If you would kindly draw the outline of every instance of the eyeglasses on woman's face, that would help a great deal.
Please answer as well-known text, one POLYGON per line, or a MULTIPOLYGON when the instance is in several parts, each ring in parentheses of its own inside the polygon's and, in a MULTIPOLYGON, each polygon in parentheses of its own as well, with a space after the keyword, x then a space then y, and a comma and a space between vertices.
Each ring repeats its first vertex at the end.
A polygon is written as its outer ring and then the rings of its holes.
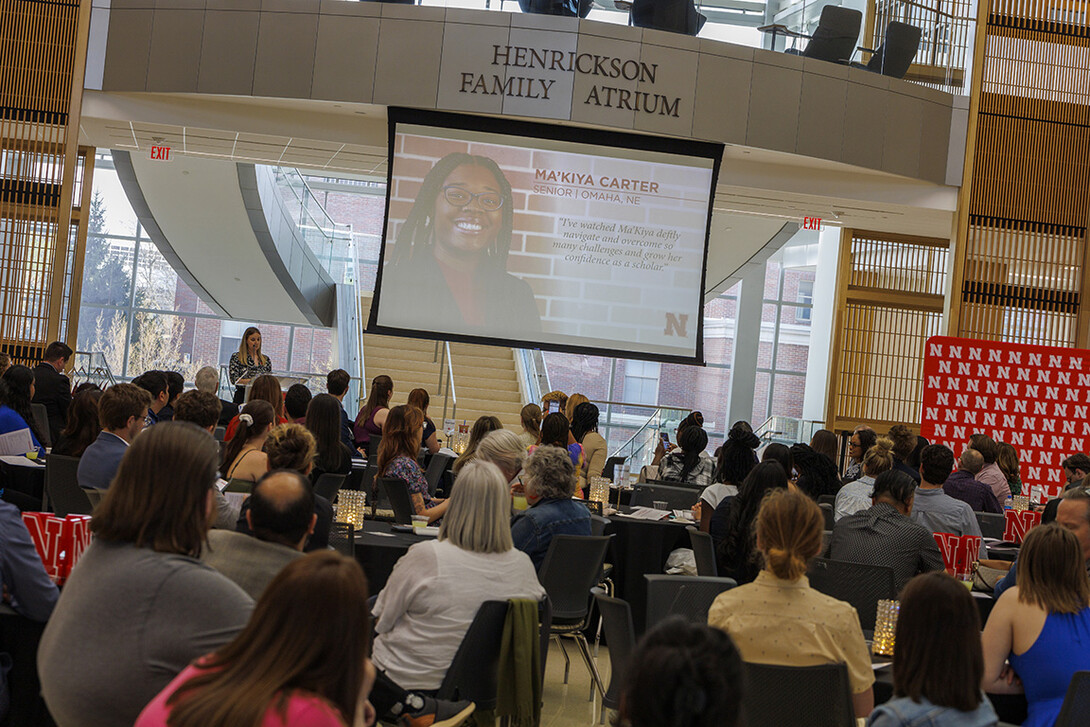
POLYGON ((475 200, 480 209, 488 212, 499 210, 503 205, 503 196, 497 192, 487 191, 474 194, 461 187, 455 186, 446 186, 442 190, 445 200, 454 207, 463 208, 467 206, 475 200))

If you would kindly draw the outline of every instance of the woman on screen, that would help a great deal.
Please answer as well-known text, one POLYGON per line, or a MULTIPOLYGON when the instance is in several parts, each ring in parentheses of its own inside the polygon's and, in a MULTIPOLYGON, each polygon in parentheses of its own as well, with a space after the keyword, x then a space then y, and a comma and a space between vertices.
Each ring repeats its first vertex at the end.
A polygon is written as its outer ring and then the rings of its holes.
POLYGON ((229 362, 229 379, 236 387, 234 403, 240 404, 244 403, 246 386, 257 376, 264 374, 270 374, 272 369, 269 357, 263 354, 261 348, 262 337, 258 328, 250 326, 246 329, 240 342, 239 351, 231 354, 229 362))
POLYGON ((530 285, 506 271, 512 233, 514 204, 510 184, 493 159, 454 152, 439 160, 425 177, 413 207, 398 234, 383 273, 381 291, 385 319, 394 326, 461 333, 514 335, 529 338, 541 330, 540 315, 530 285))

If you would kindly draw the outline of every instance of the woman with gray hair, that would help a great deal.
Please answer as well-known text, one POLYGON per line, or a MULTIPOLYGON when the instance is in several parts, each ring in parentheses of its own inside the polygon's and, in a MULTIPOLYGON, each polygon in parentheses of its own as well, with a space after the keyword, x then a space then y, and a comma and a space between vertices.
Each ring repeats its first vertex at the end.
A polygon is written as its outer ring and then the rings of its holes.
POLYGON ((463 466, 441 524, 438 539, 414 544, 398 562, 373 608, 376 635, 372 656, 375 665, 402 688, 412 691, 437 690, 480 605, 489 600, 540 599, 545 595, 528 556, 513 547, 509 523, 510 499, 506 482, 496 465, 476 459, 463 466))
POLYGON ((572 499, 576 486, 576 471, 567 451, 556 446, 540 446, 526 459, 524 485, 529 508, 515 516, 510 526, 515 547, 529 555, 536 568, 540 568, 553 536, 559 534, 590 536, 590 510, 580 501, 572 499))
POLYGON ((501 429, 487 433, 477 447, 477 458, 491 463, 497 466, 509 484, 514 484, 523 468, 523 463, 526 456, 525 448, 520 437, 511 430, 501 429))

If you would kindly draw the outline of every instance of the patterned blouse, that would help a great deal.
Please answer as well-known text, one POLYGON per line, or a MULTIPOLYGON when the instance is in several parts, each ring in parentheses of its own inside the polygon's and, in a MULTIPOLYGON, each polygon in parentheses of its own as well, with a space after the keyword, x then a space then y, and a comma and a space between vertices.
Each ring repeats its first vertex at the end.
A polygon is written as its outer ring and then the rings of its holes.
POLYGON ((399 479, 407 483, 410 495, 418 494, 422 496, 426 508, 431 506, 432 502, 424 472, 416 461, 409 457, 403 455, 394 458, 387 465, 382 477, 399 479))
POLYGON ((264 361, 256 364, 252 364, 252 359, 248 359, 248 363, 243 363, 237 351, 231 355, 229 362, 229 378, 232 383, 237 385, 239 379, 247 378, 251 379, 262 374, 271 374, 272 370, 271 361, 268 357, 263 355, 264 361))

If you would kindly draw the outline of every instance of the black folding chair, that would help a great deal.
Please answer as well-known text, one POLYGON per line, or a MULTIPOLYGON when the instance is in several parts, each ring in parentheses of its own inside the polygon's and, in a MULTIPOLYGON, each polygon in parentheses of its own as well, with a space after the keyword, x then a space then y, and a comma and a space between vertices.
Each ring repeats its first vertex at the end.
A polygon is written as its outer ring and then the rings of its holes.
POLYGON ((672 615, 679 615, 694 623, 706 623, 711 605, 720 594, 736 586, 736 580, 729 578, 675 575, 646 574, 644 577, 647 584, 646 630, 650 630, 659 622, 672 615))
POLYGON ((653 484, 641 484, 636 486, 633 492, 631 501, 633 506, 652 507, 655 501, 666 501, 668 509, 690 510, 698 499, 701 491, 699 489, 677 486, 653 484))
POLYGON ((834 63, 849 62, 854 53, 862 22, 862 13, 855 9, 831 5, 826 5, 822 10, 817 27, 801 55, 805 57, 834 63))
POLYGON ((63 517, 69 514, 91 514, 93 507, 87 495, 78 483, 77 474, 80 458, 67 456, 50 454, 46 459, 44 478, 44 490, 47 501, 43 503, 43 509, 51 508, 56 515, 63 517))
POLYGON ((351 523, 337 522, 331 522, 328 541, 330 546, 336 551, 341 554, 350 557, 354 557, 355 553, 354 548, 354 528, 351 523))
POLYGON ((700 531, 697 527, 689 526, 687 529, 689 533, 690 541, 694 554, 698 576, 718 577, 715 550, 713 540, 710 534, 700 531))
POLYGON ((876 620, 876 607, 879 600, 896 598, 894 571, 891 567, 853 563, 822 558, 815 558, 810 565, 808 576, 811 587, 820 592, 850 604, 857 610, 862 630, 873 631, 876 620))
POLYGON ((624 464, 627 458, 623 456, 608 457, 600 475, 612 480, 614 477, 616 465, 624 464))
POLYGON ((834 505, 827 503, 819 503, 819 508, 821 509, 824 519, 824 530, 828 530, 831 531, 835 525, 835 516, 834 505))
POLYGON ((745 663, 746 682, 742 709, 747 727, 783 727, 787 725, 804 725, 808 727, 852 727, 856 724, 846 666, 842 663, 803 667, 745 663))
POLYGON ((335 499, 339 490, 345 482, 347 475, 332 473, 324 473, 318 477, 314 485, 314 494, 325 498, 331 502, 335 499))
POLYGON ((44 447, 52 447, 54 443, 52 441, 52 436, 49 424, 48 412, 44 404, 38 403, 30 403, 31 411, 40 435, 40 444, 44 447))
POLYGON ((1067 691, 1055 727, 1074 727, 1085 724, 1082 720, 1090 713, 1090 671, 1079 671, 1074 674, 1067 691))
POLYGON ((604 724, 606 709, 617 710, 626 670, 631 654, 635 647, 634 628, 629 604, 623 600, 596 593, 595 597, 608 644, 611 670, 609 686, 602 700, 603 706, 599 724, 604 724))
POLYGON ((1002 541, 1005 533, 1006 523, 1005 515, 1001 513, 992 513, 974 512, 980 527, 982 537, 993 538, 1002 541))
POLYGON ((381 490, 385 495, 394 514, 394 521, 399 524, 412 525, 412 517, 415 513, 412 503, 407 483, 401 479, 393 478, 377 478, 376 491, 381 490))
POLYGON ((875 50, 861 48, 861 50, 870 51, 872 55, 867 64, 851 64, 855 67, 860 67, 872 72, 899 79, 904 78, 910 68, 919 49, 922 37, 922 28, 898 21, 891 21, 887 26, 882 44, 875 50))
POLYGON ((437 453, 432 456, 425 472, 425 478, 427 482, 429 494, 434 496, 443 475, 454 458, 447 455, 437 453))
POLYGON ((509 602, 492 600, 482 604, 469 627, 446 673, 435 698, 452 701, 467 700, 475 702, 479 710, 495 710, 497 701, 498 669, 503 630, 509 606, 509 602))

